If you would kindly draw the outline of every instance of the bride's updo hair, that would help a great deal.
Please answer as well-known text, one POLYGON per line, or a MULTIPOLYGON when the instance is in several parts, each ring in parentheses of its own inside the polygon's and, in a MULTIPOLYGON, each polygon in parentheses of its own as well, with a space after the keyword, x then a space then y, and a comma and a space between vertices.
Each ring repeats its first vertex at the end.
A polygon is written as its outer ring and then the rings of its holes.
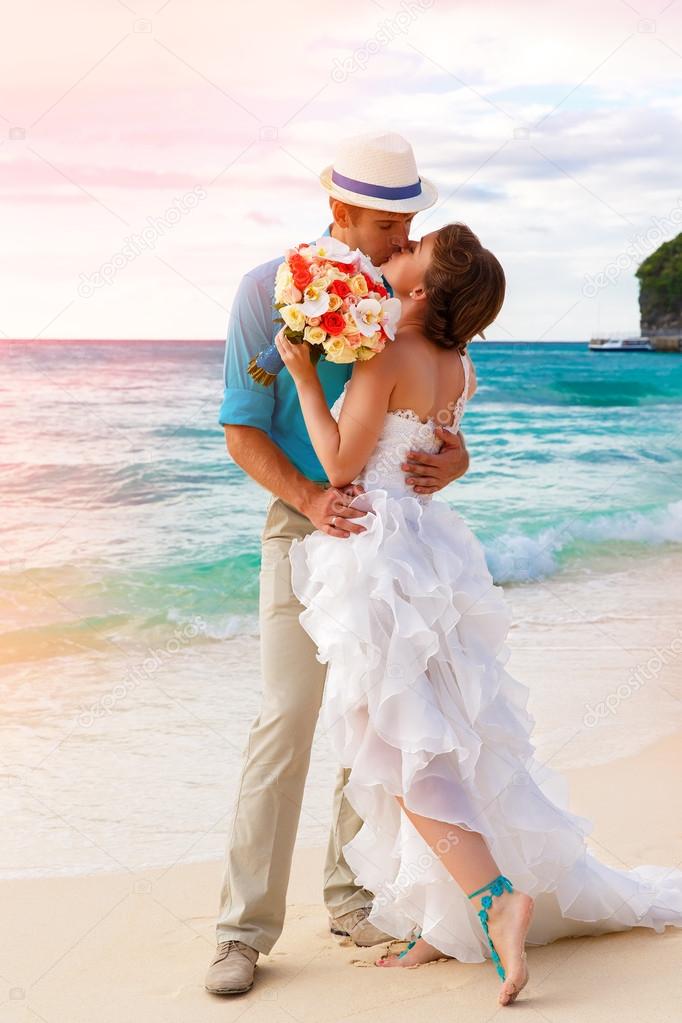
POLYGON ((483 329, 495 320, 503 304, 506 284, 502 266, 494 255, 482 246, 477 236, 464 223, 452 223, 438 230, 434 243, 431 260, 424 277, 424 284, 427 295, 424 329, 426 336, 435 343, 446 348, 457 347, 463 354, 468 343, 476 334, 484 338, 483 329))

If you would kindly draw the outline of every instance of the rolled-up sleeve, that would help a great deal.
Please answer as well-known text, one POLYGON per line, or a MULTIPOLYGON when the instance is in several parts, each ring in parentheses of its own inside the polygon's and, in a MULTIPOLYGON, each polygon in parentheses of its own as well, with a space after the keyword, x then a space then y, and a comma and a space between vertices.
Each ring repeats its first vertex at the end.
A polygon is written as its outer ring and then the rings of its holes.
POLYGON ((231 424, 248 425, 270 432, 274 405, 273 388, 258 383, 248 374, 247 367, 249 360, 272 342, 272 297, 255 277, 247 273, 241 280, 235 296, 229 320, 224 360, 224 392, 218 420, 221 425, 231 424))

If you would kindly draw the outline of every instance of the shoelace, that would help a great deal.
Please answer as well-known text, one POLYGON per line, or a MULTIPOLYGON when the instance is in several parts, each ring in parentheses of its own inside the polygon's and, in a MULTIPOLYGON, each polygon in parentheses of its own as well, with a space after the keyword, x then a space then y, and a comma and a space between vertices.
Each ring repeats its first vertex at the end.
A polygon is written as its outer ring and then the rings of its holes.
POLYGON ((216 963, 225 960, 228 956, 233 946, 237 948, 244 943, 236 939, 229 939, 218 946, 219 951, 214 961, 216 963))

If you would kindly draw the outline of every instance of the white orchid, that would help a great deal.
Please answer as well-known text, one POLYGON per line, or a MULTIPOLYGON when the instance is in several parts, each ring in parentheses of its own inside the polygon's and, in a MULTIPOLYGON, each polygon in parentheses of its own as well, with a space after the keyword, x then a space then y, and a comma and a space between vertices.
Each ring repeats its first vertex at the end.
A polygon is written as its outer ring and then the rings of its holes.
POLYGON ((395 334, 401 311, 401 304, 400 300, 394 297, 390 297, 381 301, 382 311, 380 321, 384 331, 391 340, 395 339, 395 334))
POLYGON ((299 251, 307 258, 316 258, 343 261, 341 257, 345 257, 350 251, 349 246, 341 241, 330 236, 325 236, 316 242, 299 251))
POLYGON ((366 255, 358 250, 357 249, 355 255, 359 255, 360 269, 366 273, 374 281, 379 284, 383 284, 383 279, 380 271, 370 260, 366 255))
POLYGON ((364 298, 357 302, 356 306, 351 306, 348 311, 349 314, 355 322, 358 332, 368 337, 375 333, 381 321, 382 311, 382 305, 378 300, 370 298, 364 298))
POLYGON ((330 303, 330 296, 326 289, 328 283, 323 280, 314 280, 304 289, 303 293, 302 310, 306 317, 316 317, 321 316, 328 311, 330 303))

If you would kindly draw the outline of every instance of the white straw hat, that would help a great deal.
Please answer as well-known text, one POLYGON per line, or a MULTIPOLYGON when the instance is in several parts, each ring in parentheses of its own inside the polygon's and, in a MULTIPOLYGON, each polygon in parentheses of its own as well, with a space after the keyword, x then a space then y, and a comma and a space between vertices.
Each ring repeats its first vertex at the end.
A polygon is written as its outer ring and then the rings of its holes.
POLYGON ((365 133, 342 140, 338 147, 334 163, 323 170, 320 176, 321 185, 330 195, 351 205, 393 212, 416 212, 429 208, 437 201, 438 195, 435 185, 427 179, 419 176, 412 147, 400 134, 390 132, 381 134, 365 133))

